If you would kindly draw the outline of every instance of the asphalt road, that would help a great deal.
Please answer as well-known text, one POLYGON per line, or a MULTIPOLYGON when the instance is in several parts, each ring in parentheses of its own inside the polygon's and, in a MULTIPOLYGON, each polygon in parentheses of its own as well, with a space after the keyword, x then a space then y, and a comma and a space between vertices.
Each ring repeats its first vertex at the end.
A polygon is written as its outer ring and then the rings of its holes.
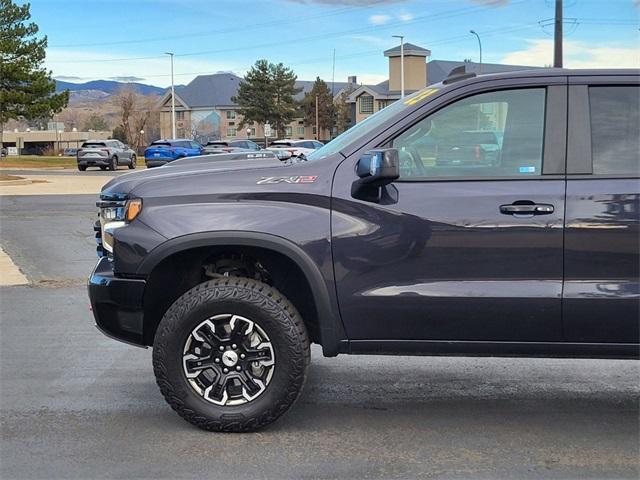
POLYGON ((94 328, 83 283, 95 261, 92 225, 95 215, 95 196, 54 196, 42 197, 0 197, 0 243, 33 283, 30 287, 0 287, 0 475, 1 479, 52 478, 271 478, 275 479, 334 478, 638 478, 640 474, 639 363, 631 361, 588 360, 397 357, 341 357, 326 359, 314 348, 309 380, 302 398, 288 414, 272 426, 256 434, 212 434, 195 429, 172 412, 161 397, 153 378, 150 350, 137 349, 106 338, 94 328))

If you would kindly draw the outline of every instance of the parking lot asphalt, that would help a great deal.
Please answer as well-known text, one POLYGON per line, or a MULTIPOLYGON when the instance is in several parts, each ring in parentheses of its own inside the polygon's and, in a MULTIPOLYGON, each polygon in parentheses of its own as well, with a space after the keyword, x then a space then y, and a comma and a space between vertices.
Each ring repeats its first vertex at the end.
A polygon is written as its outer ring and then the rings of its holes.
POLYGON ((0 197, 0 244, 27 276, 31 286, 0 287, 0 477, 4 479, 51 478, 440 478, 636 478, 640 475, 639 362, 606 360, 528 359, 341 356, 325 359, 314 346, 309 378, 302 398, 286 416, 270 427, 255 434, 215 434, 201 431, 184 422, 166 405, 155 384, 151 364, 151 351, 128 346, 104 337, 93 326, 84 284, 95 260, 92 226, 95 216, 95 195, 0 197))

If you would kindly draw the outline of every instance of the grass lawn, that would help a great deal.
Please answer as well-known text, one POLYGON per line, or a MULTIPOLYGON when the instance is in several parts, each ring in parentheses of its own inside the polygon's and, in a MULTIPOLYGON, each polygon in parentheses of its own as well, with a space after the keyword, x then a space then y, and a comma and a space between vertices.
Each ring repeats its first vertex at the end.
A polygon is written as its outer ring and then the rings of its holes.
POLYGON ((64 157, 32 156, 22 156, 4 157, 0 159, 0 168, 35 168, 52 167, 77 168, 76 157, 64 157))

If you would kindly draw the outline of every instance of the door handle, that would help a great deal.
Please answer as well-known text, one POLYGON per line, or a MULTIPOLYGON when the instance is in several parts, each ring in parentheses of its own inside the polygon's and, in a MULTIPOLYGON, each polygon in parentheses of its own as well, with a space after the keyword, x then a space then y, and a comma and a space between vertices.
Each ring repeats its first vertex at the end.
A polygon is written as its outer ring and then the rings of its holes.
POLYGON ((546 215, 554 212, 554 206, 549 204, 535 204, 532 202, 523 203, 515 202, 512 204, 500 206, 500 213, 508 215, 546 215))

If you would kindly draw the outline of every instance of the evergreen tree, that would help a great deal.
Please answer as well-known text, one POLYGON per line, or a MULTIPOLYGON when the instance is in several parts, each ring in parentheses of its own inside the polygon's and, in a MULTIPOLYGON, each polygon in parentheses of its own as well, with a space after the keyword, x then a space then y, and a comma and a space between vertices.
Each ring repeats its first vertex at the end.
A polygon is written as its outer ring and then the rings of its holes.
POLYGON ((238 104, 239 110, 243 117, 240 127, 257 123, 263 125, 268 123, 275 127, 279 135, 283 134, 285 125, 295 119, 297 108, 297 103, 293 97, 301 90, 295 87, 296 76, 291 69, 285 67, 282 63, 272 64, 265 60, 258 60, 254 66, 249 70, 240 84, 237 96, 232 97, 232 101, 238 104))
MULTIPOLYGON (((318 121, 320 130, 327 129, 330 133, 336 124, 336 109, 333 100, 333 96, 326 82, 317 77, 311 90, 305 94, 302 104, 305 126, 316 126, 316 95, 318 98, 318 121)), ((317 131, 316 138, 320 140, 320 132, 317 131)))
POLYGON ((354 86, 349 86, 347 89, 342 91, 335 103, 335 124, 338 134, 342 133, 352 126, 351 104, 347 103, 348 98, 355 88, 354 86))
POLYGON ((55 93, 55 82, 51 77, 51 72, 44 69, 43 64, 48 37, 37 38, 38 26, 30 20, 30 4, 17 5, 11 0, 0 0, 0 146, 2 146, 2 126, 10 119, 21 119, 30 120, 40 118, 49 118, 54 114, 59 112, 68 104, 69 92, 55 93))

